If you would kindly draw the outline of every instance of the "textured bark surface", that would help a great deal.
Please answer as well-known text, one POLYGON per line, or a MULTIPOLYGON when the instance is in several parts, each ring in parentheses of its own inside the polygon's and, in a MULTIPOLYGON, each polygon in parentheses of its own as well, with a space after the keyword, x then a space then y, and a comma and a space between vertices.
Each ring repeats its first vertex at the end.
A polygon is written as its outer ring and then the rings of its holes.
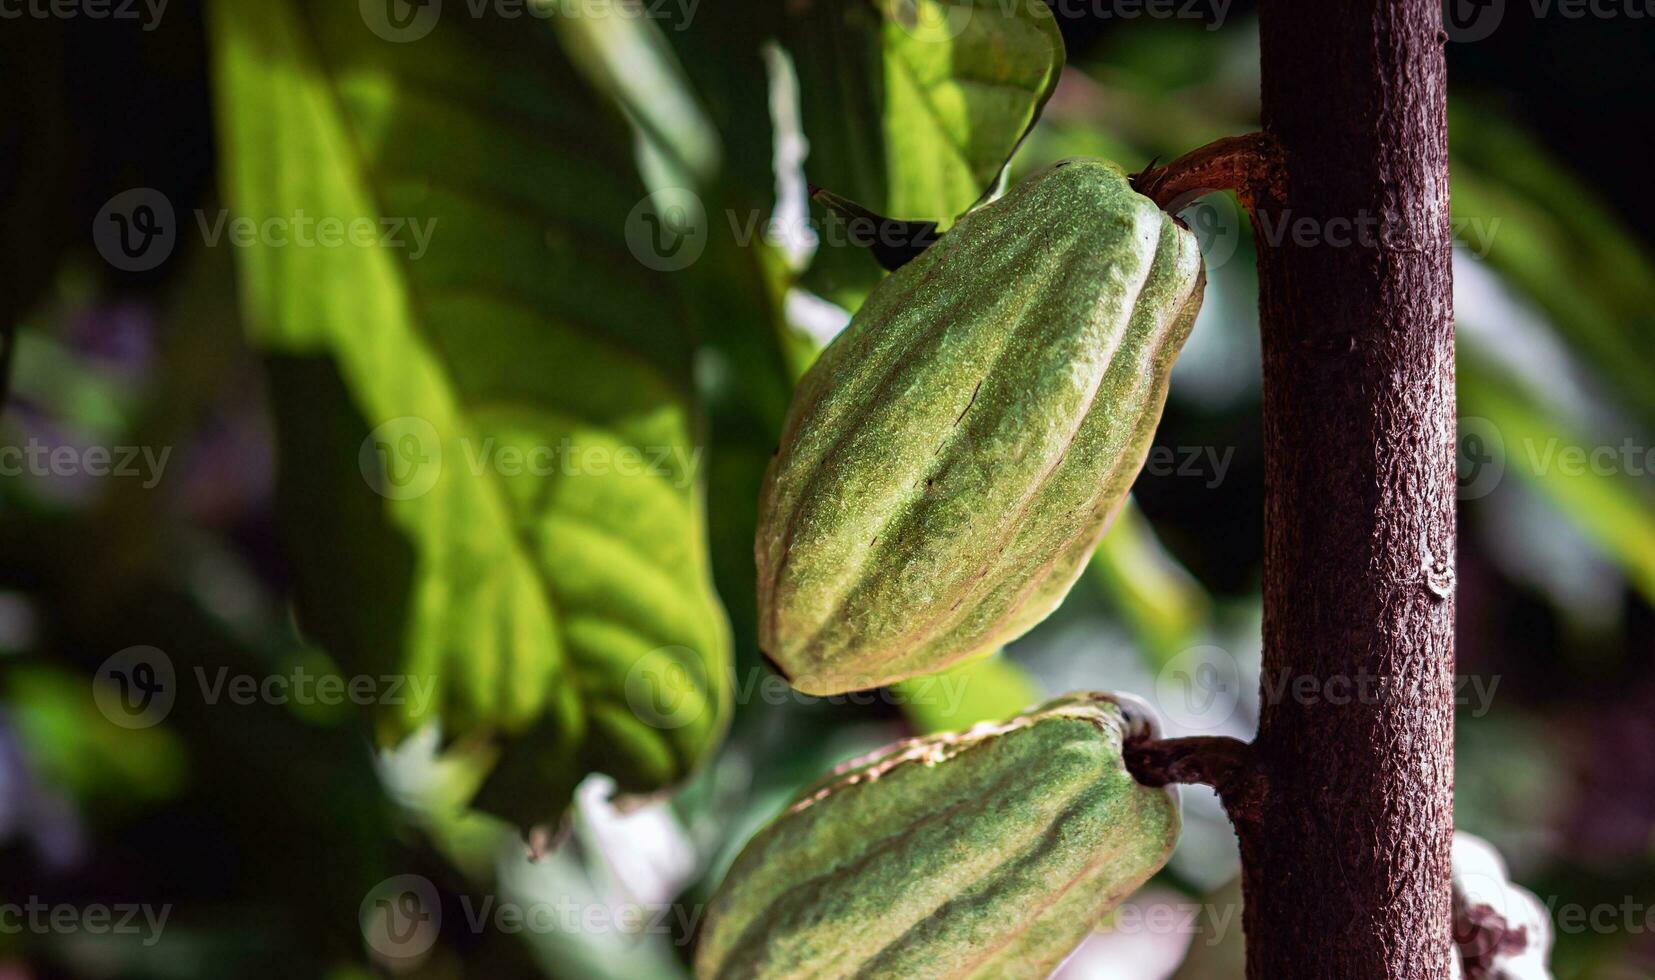
POLYGON ((1268 0, 1260 5, 1264 124, 1282 148, 1285 185, 1256 201, 1264 361, 1266 482, 1264 709, 1254 753, 1267 783, 1253 831, 1242 831, 1249 976, 1257 980, 1450 977, 1454 493, 1454 384, 1444 59, 1438 0, 1268 0))

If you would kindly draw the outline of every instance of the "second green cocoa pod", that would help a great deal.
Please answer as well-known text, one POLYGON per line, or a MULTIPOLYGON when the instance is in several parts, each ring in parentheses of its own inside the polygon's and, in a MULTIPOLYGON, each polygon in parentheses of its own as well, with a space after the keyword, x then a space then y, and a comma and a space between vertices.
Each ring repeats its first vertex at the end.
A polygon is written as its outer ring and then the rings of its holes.
POLYGON ((1133 188, 1119 168, 1102 161, 1073 159, 1033 175, 997 200, 967 215, 937 243, 884 281, 801 381, 762 489, 756 548, 762 650, 799 689, 820 695, 877 686, 941 668, 1016 638, 1049 614, 1069 591, 1145 460, 1164 403, 1168 376, 1200 306, 1204 274, 1195 236, 1133 188))
POLYGON ((746 845, 712 898, 702 925, 695 961, 698 980, 807 977, 990 978, 1045 978, 1110 910, 1164 865, 1178 836, 1179 816, 1175 792, 1137 784, 1123 762, 1123 745, 1134 723, 1110 694, 1082 693, 1055 700, 1006 722, 904 742, 844 766, 800 797, 746 845))

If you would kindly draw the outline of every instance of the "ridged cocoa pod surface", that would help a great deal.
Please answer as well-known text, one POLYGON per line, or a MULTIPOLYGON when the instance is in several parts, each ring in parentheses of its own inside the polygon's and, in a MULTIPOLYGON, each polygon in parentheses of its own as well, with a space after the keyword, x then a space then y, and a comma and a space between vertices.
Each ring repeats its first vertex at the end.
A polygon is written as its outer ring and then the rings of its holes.
POLYGON ((1197 242, 1189 231, 1132 188, 1119 169, 1103 161, 1073 160, 1031 176, 1001 198, 967 215, 935 245, 885 279, 801 381, 762 489, 756 546, 761 648, 798 689, 819 695, 873 687, 936 670, 1014 639, 1049 614, 1069 591, 1143 464, 1164 404, 1168 375, 1199 309, 1204 278, 1197 242))
POLYGON ((705 912, 695 963, 698 980, 811 977, 972 978, 1045 977, 1107 913, 1165 863, 1179 834, 1179 811, 1173 790, 1144 787, 1132 779, 1121 758, 1129 721, 1109 695, 1083 692, 1050 702, 1007 722, 904 742, 846 765, 806 792, 746 844, 705 912))

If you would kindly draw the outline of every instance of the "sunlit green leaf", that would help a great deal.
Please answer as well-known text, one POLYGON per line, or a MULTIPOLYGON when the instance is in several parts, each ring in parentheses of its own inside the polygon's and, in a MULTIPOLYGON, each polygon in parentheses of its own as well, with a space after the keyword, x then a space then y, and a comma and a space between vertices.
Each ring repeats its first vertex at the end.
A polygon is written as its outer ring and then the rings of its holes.
POLYGON ((1043 696, 1036 682, 1019 664, 997 653, 959 664, 937 673, 900 682, 892 686, 893 695, 914 727, 922 734, 965 729, 980 722, 1005 720, 1037 702, 1043 696))
POLYGON ((242 289, 251 338, 269 355, 289 544, 298 569, 300 620, 347 672, 390 671, 437 683, 431 703, 378 704, 375 719, 386 742, 437 722, 446 738, 497 739, 503 750, 479 804, 523 822, 555 817, 585 771, 609 771, 625 790, 655 789, 687 772, 721 731, 728 704, 728 631, 709 584, 686 318, 669 274, 685 241, 660 241, 676 202, 647 198, 630 161, 628 136, 569 68, 545 24, 445 18, 408 44, 374 35, 354 5, 296 0, 228 0, 213 8, 226 188, 235 214, 298 233, 300 218, 334 219, 371 232, 332 247, 263 239, 241 252, 242 289))
MULTIPOLYGON (((994 186, 1006 162, 1033 124, 1055 87, 1064 59, 1063 43, 1052 15, 1040 0, 860 0, 856 2, 803 4, 791 8, 783 37, 799 74, 803 128, 811 149, 805 167, 811 181, 879 213, 903 220, 937 221, 945 227, 994 186)), ((872 259, 824 223, 823 242, 809 277, 814 289, 852 307, 882 274, 872 259)))

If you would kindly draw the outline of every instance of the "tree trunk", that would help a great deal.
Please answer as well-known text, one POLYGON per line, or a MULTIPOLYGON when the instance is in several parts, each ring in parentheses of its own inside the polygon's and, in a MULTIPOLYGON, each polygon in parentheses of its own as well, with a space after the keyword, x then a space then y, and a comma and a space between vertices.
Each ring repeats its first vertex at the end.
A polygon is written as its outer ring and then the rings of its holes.
POLYGON ((1256 980, 1446 980, 1451 974, 1449 862, 1453 779, 1454 376, 1445 72, 1439 0, 1263 0, 1260 20, 1263 122, 1281 150, 1282 180, 1255 202, 1260 281, 1266 469, 1263 710, 1252 755, 1263 785, 1252 826, 1241 826, 1249 978, 1256 980))

